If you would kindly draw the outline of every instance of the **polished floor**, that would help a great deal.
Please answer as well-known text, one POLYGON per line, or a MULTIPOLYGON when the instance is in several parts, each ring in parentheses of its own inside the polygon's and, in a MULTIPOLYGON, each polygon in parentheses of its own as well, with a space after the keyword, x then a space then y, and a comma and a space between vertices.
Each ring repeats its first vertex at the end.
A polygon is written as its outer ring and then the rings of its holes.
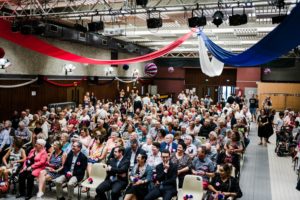
MULTIPOLYGON (((270 137, 271 143, 267 147, 258 145, 258 141, 256 124, 252 122, 250 136, 251 141, 247 149, 244 160, 244 164, 243 164, 240 182, 243 194, 242 200, 300 200, 300 192, 295 189, 297 181, 297 177, 293 167, 292 161, 290 157, 279 157, 274 153, 275 145, 275 136, 270 137)), ((48 200, 52 200, 56 199, 55 194, 55 189, 51 192, 48 191, 43 199, 48 200)), ((1 199, 15 199, 15 196, 8 195, 7 197, 1 199)), ((87 199, 85 194, 83 194, 82 199, 87 199)), ((77 193, 77 187, 76 189, 76 195, 77 193)), ((92 191, 92 197, 94 194, 92 191)))

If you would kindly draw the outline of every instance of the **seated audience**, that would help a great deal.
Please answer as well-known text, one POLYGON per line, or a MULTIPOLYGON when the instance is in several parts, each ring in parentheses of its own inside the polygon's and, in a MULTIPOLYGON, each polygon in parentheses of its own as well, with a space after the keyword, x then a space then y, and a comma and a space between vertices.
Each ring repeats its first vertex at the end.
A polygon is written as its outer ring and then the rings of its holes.
POLYGON ((232 166, 228 164, 223 164, 225 165, 221 165, 219 169, 219 173, 218 173, 213 177, 208 186, 209 191, 208 196, 211 196, 213 200, 214 199, 220 199, 220 195, 222 200, 223 199, 234 199, 242 197, 242 193, 238 182, 235 178, 231 177, 232 166))
POLYGON ((160 164, 156 166, 156 172, 157 174, 154 181, 155 185, 153 189, 147 193, 144 199, 145 200, 154 200, 160 197, 161 197, 165 200, 171 200, 173 196, 177 196, 177 187, 176 182, 178 170, 177 169, 177 165, 172 163, 170 160, 170 151, 166 149, 164 149, 161 154, 161 155, 163 162, 160 164))
POLYGON ((129 185, 126 190, 124 200, 143 200, 145 196, 148 192, 148 187, 152 180, 152 168, 146 163, 147 159, 147 154, 143 153, 139 153, 137 157, 137 162, 131 171, 130 176, 130 181, 129 185))
POLYGON ((17 196, 17 198, 21 197, 25 197, 26 200, 31 198, 34 184, 34 178, 39 176, 40 172, 45 169, 47 162, 47 153, 45 148, 46 141, 42 139, 37 139, 35 146, 29 153, 29 154, 24 163, 19 175, 19 193, 17 196))
POLYGON ((160 144, 158 142, 154 142, 152 146, 152 150, 151 154, 148 158, 147 160, 147 164, 153 168, 155 171, 156 166, 161 163, 162 163, 161 154, 159 150, 160 148, 160 144))
POLYGON ((67 181, 67 188, 68 192, 67 199, 70 200, 73 198, 74 190, 75 185, 83 179, 85 174, 85 171, 87 167, 87 157, 81 152, 82 146, 81 142, 76 141, 72 143, 72 151, 69 152, 67 156, 66 160, 60 173, 61 175, 57 178, 55 179, 56 189, 56 193, 58 200, 64 200, 62 184, 67 181))
POLYGON ((17 176, 19 172, 20 171, 24 161, 26 160, 26 155, 25 151, 22 147, 22 140, 20 139, 15 139, 11 148, 7 151, 2 160, 4 167, 3 165, 0 169, 0 174, 3 174, 4 172, 4 179, 6 180, 12 175, 17 176))
POLYGON ((130 165, 130 161, 125 158, 124 155, 125 151, 124 147, 118 147, 114 148, 114 157, 110 162, 110 163, 107 167, 107 175, 104 181, 97 187, 96 191, 97 195, 95 197, 96 200, 107 200, 107 198, 105 192, 111 190, 111 200, 118 200, 121 194, 121 190, 125 189, 128 183, 128 170, 130 165))
POLYGON ((137 161, 136 157, 137 159, 138 154, 143 153, 147 153, 140 147, 139 146, 138 141, 135 139, 131 141, 131 147, 125 149, 125 153, 124 157, 130 161, 130 168, 131 170, 136 163, 137 161))
POLYGON ((191 166, 191 162, 192 160, 189 155, 185 153, 186 151, 186 144, 183 142, 179 142, 177 148, 177 152, 173 152, 171 155, 171 162, 177 165, 178 171, 178 178, 179 182, 177 187, 182 188, 183 182, 185 175, 189 173, 191 166))
POLYGON ((173 143, 174 136, 172 134, 168 134, 167 136, 166 134, 165 141, 161 143, 160 151, 164 150, 165 149, 169 150, 171 152, 169 153, 176 152, 177 148, 177 145, 174 141, 173 143))
POLYGON ((55 179, 60 176, 59 172, 62 170, 64 162, 66 157, 64 155, 63 157, 62 145, 59 141, 55 141, 53 144, 53 151, 51 155, 48 159, 47 166, 44 170, 41 171, 38 178, 39 190, 37 194, 37 198, 41 198, 44 194, 46 181, 51 181, 55 179))
POLYGON ((198 148, 198 156, 193 159, 192 164, 191 171, 192 169, 192 174, 201 176, 203 180, 203 188, 207 188, 209 177, 212 177, 214 174, 215 169, 214 164, 206 155, 206 150, 205 146, 202 146, 198 148))

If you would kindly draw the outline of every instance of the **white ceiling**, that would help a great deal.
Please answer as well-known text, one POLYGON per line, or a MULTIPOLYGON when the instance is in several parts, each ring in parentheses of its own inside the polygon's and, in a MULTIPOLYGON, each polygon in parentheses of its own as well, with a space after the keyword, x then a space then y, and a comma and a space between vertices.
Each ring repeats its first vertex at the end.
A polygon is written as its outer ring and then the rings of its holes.
MULTIPOLYGON (((270 5, 271 0, 267 1, 257 0, 240 0, 241 6, 252 2, 251 6, 245 9, 248 16, 248 24, 240 26, 229 26, 228 18, 231 14, 233 6, 237 6, 237 0, 221 0, 220 9, 225 14, 225 22, 218 27, 211 23, 212 16, 218 9, 217 0, 150 0, 145 8, 135 5, 135 0, 72 0, 74 1, 64 0, 0 0, 0 4, 5 7, 14 10, 18 16, 25 16, 25 12, 30 15, 37 16, 41 15, 54 17, 69 23, 74 23, 80 14, 82 19, 87 23, 91 20, 90 15, 94 14, 98 10, 99 14, 103 14, 102 19, 105 23, 105 30, 118 29, 124 29, 122 35, 112 37, 135 43, 155 49, 162 48, 184 34, 190 31, 186 21, 191 17, 191 10, 196 7, 196 3, 199 3, 199 7, 204 9, 204 14, 207 18, 207 24, 203 30, 215 43, 230 51, 238 52, 242 52, 256 43, 267 34, 274 29, 275 25, 272 24, 271 17, 278 15, 279 10, 274 5, 270 5), (146 20, 148 16, 146 11, 155 8, 161 12, 161 16, 163 20, 163 27, 159 29, 148 31, 146 24, 146 20), (133 12, 140 13, 130 15, 129 12, 133 12), (116 13, 112 16, 108 14, 116 13)), ((197 40, 196 36, 186 41, 184 44, 174 50, 173 52, 198 52, 197 40)), ((285 0, 287 6, 280 12, 285 13, 289 13, 294 6, 295 0, 285 0)), ((243 7, 233 9, 235 14, 239 14, 243 13, 243 7)), ((197 11, 193 13, 200 16, 202 11, 197 11)), ((99 20, 101 17, 94 17, 94 21, 99 20)))

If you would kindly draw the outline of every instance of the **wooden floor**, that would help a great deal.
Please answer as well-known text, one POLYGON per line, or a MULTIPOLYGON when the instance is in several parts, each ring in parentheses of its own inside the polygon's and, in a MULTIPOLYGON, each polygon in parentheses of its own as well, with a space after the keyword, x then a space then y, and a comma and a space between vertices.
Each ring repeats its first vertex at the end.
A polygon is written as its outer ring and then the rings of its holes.
MULTIPOLYGON (((247 149, 244 164, 242 170, 240 182, 243 195, 242 200, 300 200, 300 192, 295 189, 297 178, 296 174, 293 170, 292 162, 290 157, 279 157, 274 153, 275 143, 275 139, 274 134, 271 138, 272 143, 266 147, 258 145, 258 141, 256 125, 254 122, 251 126, 250 139, 251 141, 247 149)), ((49 200, 55 200, 55 189, 51 192, 47 191, 45 197, 42 199, 49 200)), ((8 197, 1 199, 16 199, 11 195, 6 196, 8 197)), ((85 194, 83 194, 82 199, 87 199, 85 194)), ((77 187, 75 191, 77 195, 77 187)), ((95 194, 93 191, 92 196, 95 194)), ((35 197, 31 199, 36 199, 35 197)))

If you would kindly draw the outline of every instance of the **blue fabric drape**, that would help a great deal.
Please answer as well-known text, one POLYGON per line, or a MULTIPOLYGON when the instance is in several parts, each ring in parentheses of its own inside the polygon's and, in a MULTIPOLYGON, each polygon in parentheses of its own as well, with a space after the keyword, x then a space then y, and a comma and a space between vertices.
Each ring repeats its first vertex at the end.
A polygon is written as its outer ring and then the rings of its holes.
POLYGON ((207 48, 212 54, 215 57, 220 61, 228 65, 239 67, 253 66, 257 66, 271 61, 277 58, 286 53, 300 44, 300 3, 297 3, 295 7, 282 23, 280 24, 271 32, 256 44, 244 52, 239 54, 235 54, 231 52, 225 50, 220 47, 213 42, 201 31, 199 34, 203 39, 207 48))

